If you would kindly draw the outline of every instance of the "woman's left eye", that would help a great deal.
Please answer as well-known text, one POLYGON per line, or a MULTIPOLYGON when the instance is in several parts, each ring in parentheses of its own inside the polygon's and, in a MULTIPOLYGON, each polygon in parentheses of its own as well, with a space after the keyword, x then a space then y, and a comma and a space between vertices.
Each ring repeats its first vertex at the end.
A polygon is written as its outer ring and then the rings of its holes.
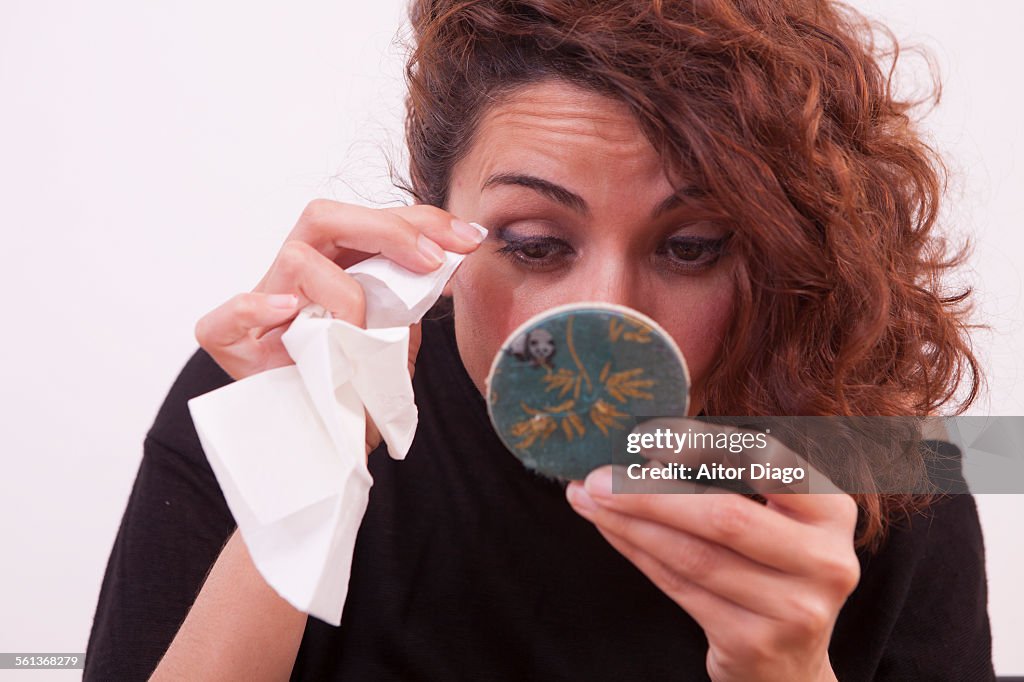
POLYGON ((694 236, 677 236, 669 239, 658 249, 657 254, 667 259, 670 267, 684 272, 704 269, 714 264, 720 257, 728 240, 728 236, 713 238, 694 236))

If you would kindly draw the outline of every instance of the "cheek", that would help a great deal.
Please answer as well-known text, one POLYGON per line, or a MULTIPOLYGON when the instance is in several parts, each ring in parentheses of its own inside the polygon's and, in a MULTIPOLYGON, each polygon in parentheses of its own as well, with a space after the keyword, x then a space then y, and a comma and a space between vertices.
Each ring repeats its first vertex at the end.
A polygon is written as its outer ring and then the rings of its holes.
POLYGON ((677 303, 672 310, 665 310, 654 316, 675 339, 686 360, 692 384, 691 414, 696 414, 702 407, 703 385, 709 370, 716 358, 733 316, 734 292, 731 281, 723 277, 700 287, 700 291, 693 291, 690 297, 666 297, 670 300, 675 299, 677 303))
POLYGON ((465 259, 451 280, 455 314, 455 329, 458 347, 465 368, 479 391, 484 395, 486 377, 493 359, 507 337, 530 313, 524 313, 516 304, 523 299, 516 296, 516 283, 496 274, 494 269, 487 266, 487 260, 482 254, 474 253, 465 259))
POLYGON ((467 372, 482 395, 486 392, 486 378, 494 357, 510 334, 528 319, 552 307, 574 299, 566 296, 565 287, 543 287, 484 251, 483 247, 465 259, 450 282, 455 312, 455 329, 460 355, 467 372))

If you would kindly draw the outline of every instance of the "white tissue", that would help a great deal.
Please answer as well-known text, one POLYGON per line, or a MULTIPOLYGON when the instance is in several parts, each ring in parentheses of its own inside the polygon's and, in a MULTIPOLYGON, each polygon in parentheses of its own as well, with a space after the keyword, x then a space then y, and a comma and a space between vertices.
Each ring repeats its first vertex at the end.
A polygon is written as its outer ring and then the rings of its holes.
MULTIPOLYGON (((187 401, 202 446, 254 563, 266 581, 295 608, 338 626, 347 593, 354 544, 373 483, 365 459, 365 414, 371 415, 392 458, 403 459, 411 446, 418 420, 408 368, 409 325, 417 322, 434 303, 464 256, 446 251, 445 262, 435 271, 419 276, 379 255, 346 269, 364 289, 367 306, 367 329, 331 317, 325 309, 313 303, 302 310, 281 338, 295 364, 256 374, 187 401)), ((485 236, 487 229, 474 224, 485 236)))

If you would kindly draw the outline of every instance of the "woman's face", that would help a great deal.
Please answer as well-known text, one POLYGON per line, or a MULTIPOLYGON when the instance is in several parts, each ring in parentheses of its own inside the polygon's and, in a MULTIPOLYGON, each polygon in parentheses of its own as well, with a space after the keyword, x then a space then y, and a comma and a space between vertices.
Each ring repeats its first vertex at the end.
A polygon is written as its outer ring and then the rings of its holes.
POLYGON ((467 257, 451 281, 458 346, 465 368, 482 394, 491 362, 508 335, 527 318, 556 305, 581 301, 603 301, 632 307, 655 319, 674 337, 686 358, 693 383, 691 415, 702 408, 701 387, 726 329, 734 299, 730 255, 722 250, 723 227, 705 222, 692 222, 682 210, 671 211, 673 185, 665 175, 659 157, 622 102, 561 82, 548 81, 524 88, 488 112, 480 124, 471 150, 454 168, 447 207, 453 214, 482 224, 491 231, 482 247, 467 257))

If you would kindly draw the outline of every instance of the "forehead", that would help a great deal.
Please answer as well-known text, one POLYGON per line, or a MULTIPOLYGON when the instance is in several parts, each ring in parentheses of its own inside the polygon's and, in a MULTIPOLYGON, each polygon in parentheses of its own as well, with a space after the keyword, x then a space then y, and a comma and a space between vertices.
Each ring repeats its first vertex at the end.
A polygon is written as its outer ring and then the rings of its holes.
POLYGON ((455 168, 452 182, 480 189, 489 177, 497 173, 519 172, 537 175, 586 195, 588 202, 599 202, 601 196, 632 194, 634 199, 650 194, 663 198, 671 189, 658 155, 643 133, 626 105, 620 101, 562 81, 551 80, 521 88, 494 105, 482 116, 469 151, 455 168))

